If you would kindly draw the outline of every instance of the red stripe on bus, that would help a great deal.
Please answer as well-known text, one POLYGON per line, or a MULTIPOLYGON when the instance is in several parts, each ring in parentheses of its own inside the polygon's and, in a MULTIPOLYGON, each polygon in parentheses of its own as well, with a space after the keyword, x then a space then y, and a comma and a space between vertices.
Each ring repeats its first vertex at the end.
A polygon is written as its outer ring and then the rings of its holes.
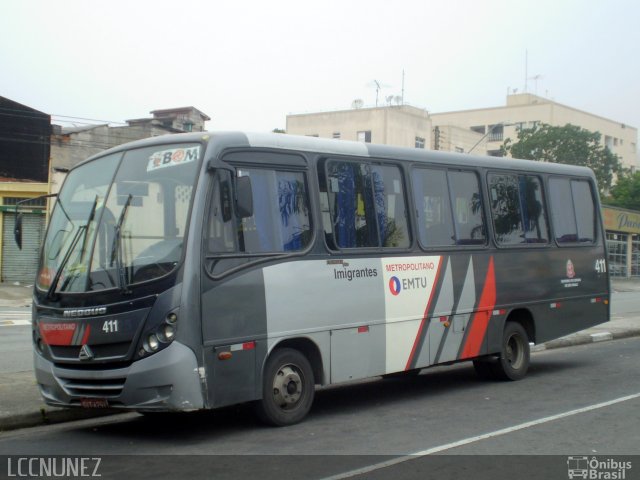
POLYGON ((438 266, 427 304, 425 310, 419 329, 406 365, 405 370, 409 370, 413 361, 417 347, 420 341, 421 335, 429 313, 431 304, 433 300, 438 282, 443 262, 443 257, 440 257, 438 266))
POLYGON ((67 346, 71 344, 77 325, 76 323, 51 323, 41 322, 39 325, 40 334, 46 344, 51 345, 60 345, 67 346))
POLYGON ((81 343, 81 345, 83 345, 87 344, 89 338, 90 332, 90 325, 88 324, 87 323, 86 328, 81 343))
POLYGON ((490 259, 483 290, 478 307, 478 311, 474 315, 464 348, 460 358, 468 358, 478 356, 487 330, 492 311, 495 306, 496 300, 496 289, 493 256, 490 259))

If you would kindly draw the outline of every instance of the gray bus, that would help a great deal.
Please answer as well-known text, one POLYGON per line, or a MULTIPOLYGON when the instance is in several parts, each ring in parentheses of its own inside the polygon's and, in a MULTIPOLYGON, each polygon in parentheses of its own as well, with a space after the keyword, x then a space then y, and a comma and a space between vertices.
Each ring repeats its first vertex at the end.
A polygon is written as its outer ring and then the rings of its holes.
POLYGON ((609 284, 602 223, 594 174, 587 168, 510 159, 473 156, 280 134, 250 134, 229 132, 164 136, 123 145, 90 158, 69 171, 51 215, 34 290, 33 337, 37 383, 46 402, 53 406, 94 408, 113 407, 143 412, 208 409, 252 401, 260 418, 273 425, 288 425, 299 421, 310 411, 316 386, 376 376, 411 375, 428 366, 470 360, 481 377, 519 380, 529 368, 530 343, 541 343, 609 320, 609 284))

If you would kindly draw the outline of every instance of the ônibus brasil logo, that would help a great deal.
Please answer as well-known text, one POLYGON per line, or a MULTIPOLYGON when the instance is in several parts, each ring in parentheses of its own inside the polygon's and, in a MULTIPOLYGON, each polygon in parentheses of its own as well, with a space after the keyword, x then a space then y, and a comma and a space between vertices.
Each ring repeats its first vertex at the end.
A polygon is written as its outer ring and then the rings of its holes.
POLYGON ((395 276, 392 276, 389 281, 389 288, 392 295, 397 296, 400 292, 402 288, 400 280, 395 276))

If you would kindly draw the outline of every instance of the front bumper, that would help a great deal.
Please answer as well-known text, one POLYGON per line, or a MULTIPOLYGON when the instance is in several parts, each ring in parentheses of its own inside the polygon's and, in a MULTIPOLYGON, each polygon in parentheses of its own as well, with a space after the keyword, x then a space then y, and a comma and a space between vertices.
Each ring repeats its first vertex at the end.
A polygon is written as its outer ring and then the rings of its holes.
POLYGON ((203 389, 195 354, 190 348, 178 342, 174 342, 168 347, 153 355, 135 362, 125 368, 102 370, 87 370, 64 368, 56 365, 34 352, 35 375, 42 395, 47 405, 66 407, 81 407, 81 399, 106 399, 110 407, 137 410, 160 411, 173 410, 190 411, 204 408, 203 389))

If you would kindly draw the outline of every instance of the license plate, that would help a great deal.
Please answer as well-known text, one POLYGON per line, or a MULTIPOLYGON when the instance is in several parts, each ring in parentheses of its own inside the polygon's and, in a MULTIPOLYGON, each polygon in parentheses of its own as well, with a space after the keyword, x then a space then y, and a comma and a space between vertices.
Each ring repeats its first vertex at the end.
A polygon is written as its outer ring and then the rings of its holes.
POLYGON ((80 402, 82 407, 85 408, 95 409, 96 408, 108 408, 109 406, 107 399, 95 398, 84 398, 80 400, 80 402))

